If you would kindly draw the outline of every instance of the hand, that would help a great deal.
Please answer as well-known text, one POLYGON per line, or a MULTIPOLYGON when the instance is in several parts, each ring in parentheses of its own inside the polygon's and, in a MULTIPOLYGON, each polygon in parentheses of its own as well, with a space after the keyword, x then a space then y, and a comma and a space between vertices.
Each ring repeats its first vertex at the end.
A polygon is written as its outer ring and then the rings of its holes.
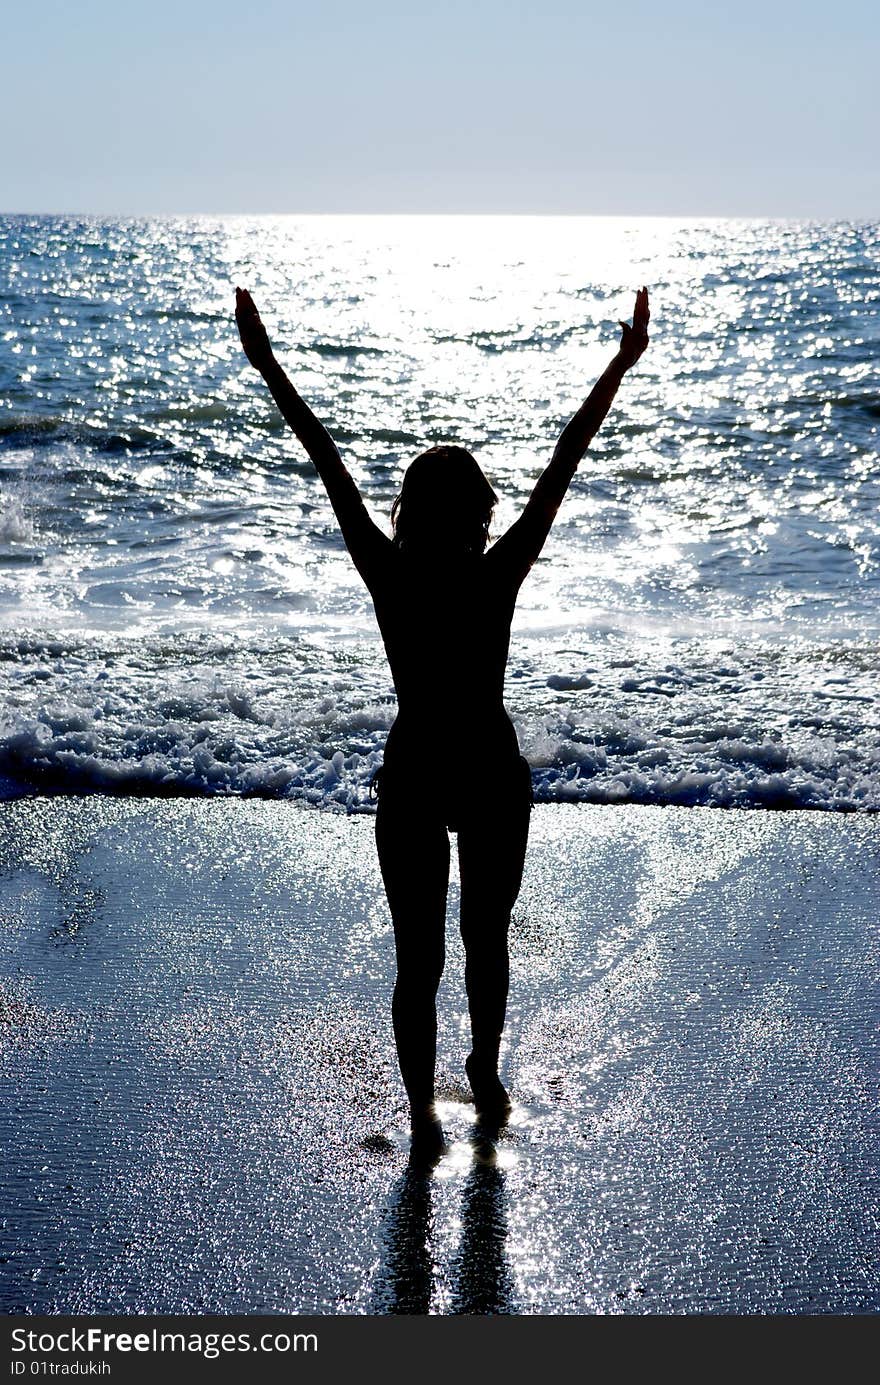
POLYGON ((246 290, 237 287, 235 317, 244 351, 250 364, 260 371, 274 359, 270 342, 250 293, 246 290))
POLYGON ((643 287, 636 295, 632 326, 621 320, 619 324, 622 329, 620 353, 624 360, 625 368, 630 368, 639 358, 647 347, 649 340, 647 330, 650 317, 647 288, 643 287))

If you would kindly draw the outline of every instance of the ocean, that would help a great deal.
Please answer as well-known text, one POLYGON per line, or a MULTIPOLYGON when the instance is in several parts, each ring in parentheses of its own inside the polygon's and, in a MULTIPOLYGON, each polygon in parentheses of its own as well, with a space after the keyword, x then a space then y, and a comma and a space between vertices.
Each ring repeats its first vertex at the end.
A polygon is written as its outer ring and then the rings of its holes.
MULTIPOLYGON (((582 464, 542 556, 523 587, 513 630, 505 696, 540 801, 875 811, 880 805, 880 612, 880 382, 880 225, 768 221, 520 217, 222 217, 129 219, 0 216, 0 797, 38 792, 256 795, 300 799, 339 811, 365 811, 396 701, 368 597, 347 557, 318 477, 242 354, 233 319, 233 285, 250 287, 290 378, 331 430, 375 517, 385 524, 406 462, 430 444, 452 440, 472 449, 501 497, 493 533, 517 517, 562 428, 616 349, 616 320, 630 315, 636 286, 651 289, 651 343, 582 464)), ((414 806, 454 764, 467 791, 492 801, 494 773, 478 737, 451 745, 443 724, 430 724, 412 777, 414 806)))

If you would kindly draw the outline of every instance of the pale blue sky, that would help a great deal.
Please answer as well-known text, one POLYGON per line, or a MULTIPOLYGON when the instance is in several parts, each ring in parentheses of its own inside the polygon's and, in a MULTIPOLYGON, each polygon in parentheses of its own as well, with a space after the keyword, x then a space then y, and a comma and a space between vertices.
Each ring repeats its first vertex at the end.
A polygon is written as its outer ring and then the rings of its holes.
POLYGON ((4 14, 4 71, 0 99, 4 144, 0 207, 3 211, 192 212, 450 211, 626 213, 873 217, 880 214, 880 9, 875 0, 730 0, 616 0, 604 6, 589 0, 448 0, 444 3, 271 0, 156 0, 132 5, 128 0, 15 2, 4 14))

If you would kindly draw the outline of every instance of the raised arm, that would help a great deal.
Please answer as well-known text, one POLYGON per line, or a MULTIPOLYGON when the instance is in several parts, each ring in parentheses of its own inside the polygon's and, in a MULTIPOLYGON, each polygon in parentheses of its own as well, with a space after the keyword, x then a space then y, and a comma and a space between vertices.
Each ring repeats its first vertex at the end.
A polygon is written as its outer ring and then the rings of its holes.
POLYGON ((632 326, 621 321, 622 335, 619 350, 582 405, 563 430, 556 445, 551 461, 538 480, 522 515, 490 550, 494 561, 509 567, 511 575, 517 583, 521 582, 539 554, 579 463, 606 416, 625 373, 633 366, 647 347, 649 314, 647 288, 637 292, 632 326))
POLYGON ((236 322, 247 359, 260 372, 284 418, 307 452, 324 484, 348 549, 358 570, 369 585, 377 563, 391 546, 390 541, 369 517, 355 482, 344 465, 332 437, 298 393, 275 358, 268 336, 250 293, 236 287, 236 322))

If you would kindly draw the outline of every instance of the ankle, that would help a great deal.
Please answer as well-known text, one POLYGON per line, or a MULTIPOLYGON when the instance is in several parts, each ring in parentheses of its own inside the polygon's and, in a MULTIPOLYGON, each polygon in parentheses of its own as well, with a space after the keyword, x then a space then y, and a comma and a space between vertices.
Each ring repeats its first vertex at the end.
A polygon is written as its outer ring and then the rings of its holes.
POLYGON ((412 1128, 428 1126, 439 1123, 435 1106, 433 1100, 429 1102, 410 1103, 410 1124, 412 1128))
POLYGON ((498 1052, 484 1052, 474 1049, 466 1059, 465 1066, 469 1075, 473 1073, 482 1077, 497 1076, 498 1070, 498 1052))

